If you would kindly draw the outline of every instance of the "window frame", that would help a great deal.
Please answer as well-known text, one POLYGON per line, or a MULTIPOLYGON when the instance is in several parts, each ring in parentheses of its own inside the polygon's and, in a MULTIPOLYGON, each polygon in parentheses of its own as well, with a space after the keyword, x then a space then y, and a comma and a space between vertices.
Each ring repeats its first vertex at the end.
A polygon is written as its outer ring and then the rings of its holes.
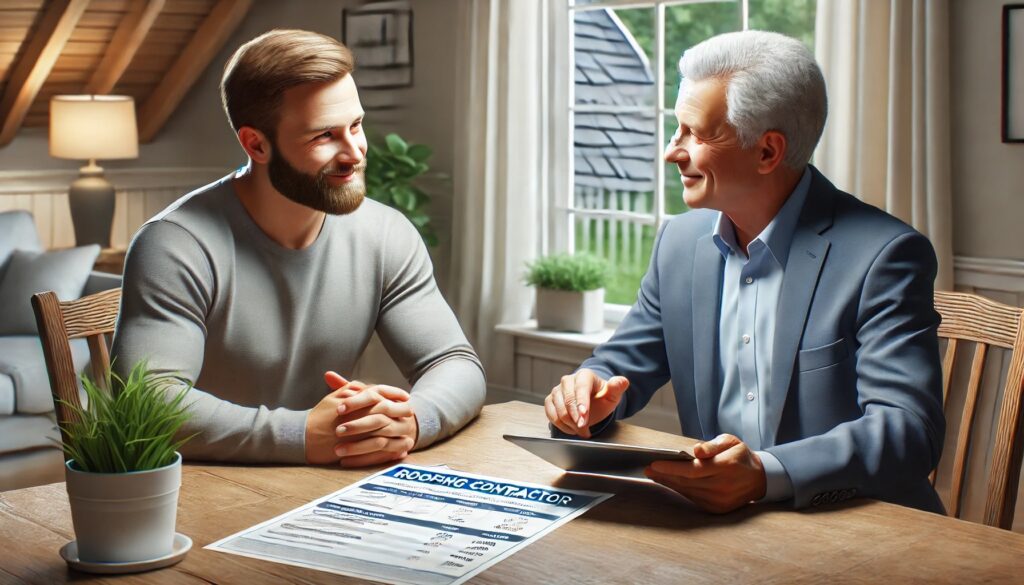
MULTIPOLYGON (((633 0, 599 0, 581 3, 576 0, 562 0, 551 3, 549 47, 554 48, 549 80, 554 105, 551 109, 551 131, 548 151, 551 155, 550 196, 545 205, 547 215, 540 248, 543 254, 555 252, 575 252, 576 218, 583 217, 627 220, 653 226, 656 233, 673 215, 665 213, 665 166, 661 157, 666 142, 665 117, 674 115, 674 104, 666 105, 665 38, 665 8, 671 6, 714 3, 733 3, 739 5, 742 16, 742 31, 749 28, 749 0, 633 0), (575 180, 574 155, 574 122, 576 114, 589 112, 654 114, 656 150, 655 159, 654 211, 650 214, 628 211, 580 209, 574 206, 575 180), (624 9, 629 8, 654 8, 654 53, 651 63, 654 69, 656 96, 654 106, 579 105, 575 103, 575 70, 574 21, 576 12, 606 9, 624 9)), ((605 324, 615 325, 624 318, 631 305, 605 303, 605 324)))

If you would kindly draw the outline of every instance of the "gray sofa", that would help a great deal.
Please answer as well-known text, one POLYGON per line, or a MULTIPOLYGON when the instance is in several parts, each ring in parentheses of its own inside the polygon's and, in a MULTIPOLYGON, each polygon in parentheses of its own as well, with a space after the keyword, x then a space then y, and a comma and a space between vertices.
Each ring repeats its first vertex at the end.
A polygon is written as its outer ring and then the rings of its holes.
MULTIPOLYGON (((40 341, 37 336, 27 335, 0 336, 0 491, 63 480, 63 458, 53 440, 59 437, 55 424, 49 381, 40 341)), ((32 216, 26 211, 0 212, 0 282, 2 280, 8 259, 14 249, 38 251, 41 247, 32 216)), ((120 286, 120 276, 92 271, 83 290, 84 295, 120 286)), ((88 363, 89 353, 85 340, 74 340, 71 346, 77 368, 80 372, 88 363)))

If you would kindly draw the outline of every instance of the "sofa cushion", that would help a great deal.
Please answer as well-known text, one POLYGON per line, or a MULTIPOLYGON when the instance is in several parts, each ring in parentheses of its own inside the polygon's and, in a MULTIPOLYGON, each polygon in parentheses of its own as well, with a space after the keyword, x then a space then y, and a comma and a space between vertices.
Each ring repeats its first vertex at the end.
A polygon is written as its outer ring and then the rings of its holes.
POLYGON ((0 417, 0 455, 20 451, 43 448, 57 448, 58 444, 54 441, 60 439, 60 435, 53 413, 48 414, 0 417))
POLYGON ((2 280, 11 255, 14 249, 19 249, 33 251, 40 251, 41 247, 35 225, 32 216, 28 211, 20 210, 14 210, 0 213, 0 282, 2 280))
MULTIPOLYGON (((9 336, 0 338, 0 407, 6 407, 0 411, 0 415, 19 414, 38 414, 53 411, 53 404, 48 375, 40 341, 37 336, 9 336), (9 383, 4 382, 5 377, 9 383)), ((89 362, 89 352, 87 343, 83 338, 71 341, 72 358, 77 372, 81 372, 89 362)))
POLYGON ((100 250, 97 244, 87 246, 47 252, 16 250, 12 253, 5 273, 0 283, 0 335, 37 334, 36 323, 30 300, 33 294, 50 290, 56 292, 58 298, 65 301, 79 298, 100 250))

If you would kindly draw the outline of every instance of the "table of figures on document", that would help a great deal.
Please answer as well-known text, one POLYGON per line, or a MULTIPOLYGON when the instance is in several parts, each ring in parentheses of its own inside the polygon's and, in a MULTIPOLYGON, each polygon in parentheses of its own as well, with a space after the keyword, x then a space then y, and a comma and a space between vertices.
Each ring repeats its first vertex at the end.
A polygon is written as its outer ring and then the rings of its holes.
POLYGON ((561 489, 461 472, 445 467, 428 467, 399 464, 301 507, 213 543, 206 548, 214 550, 389 583, 453 585, 459 584, 612 496, 606 493, 561 489))

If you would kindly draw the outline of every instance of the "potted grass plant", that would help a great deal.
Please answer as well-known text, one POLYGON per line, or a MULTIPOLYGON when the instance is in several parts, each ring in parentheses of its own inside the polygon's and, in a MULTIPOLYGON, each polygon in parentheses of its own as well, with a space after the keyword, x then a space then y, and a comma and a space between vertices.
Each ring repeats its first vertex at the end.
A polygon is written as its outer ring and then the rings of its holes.
POLYGON ((586 333, 598 331, 603 327, 604 288, 608 277, 608 265, 603 259, 589 254, 557 254, 540 258, 527 265, 526 282, 537 289, 536 315, 539 328, 586 333))
POLYGON ((136 563, 168 557, 175 546, 175 528, 178 493, 181 481, 181 457, 177 450, 191 437, 176 440, 176 435, 189 416, 183 401, 191 385, 173 376, 149 372, 144 361, 134 366, 125 379, 108 370, 105 389, 86 376, 82 380, 87 403, 83 406, 62 401, 66 419, 60 423, 63 440, 61 446, 68 458, 66 462, 66 480, 76 538, 78 560, 88 563, 136 563))

